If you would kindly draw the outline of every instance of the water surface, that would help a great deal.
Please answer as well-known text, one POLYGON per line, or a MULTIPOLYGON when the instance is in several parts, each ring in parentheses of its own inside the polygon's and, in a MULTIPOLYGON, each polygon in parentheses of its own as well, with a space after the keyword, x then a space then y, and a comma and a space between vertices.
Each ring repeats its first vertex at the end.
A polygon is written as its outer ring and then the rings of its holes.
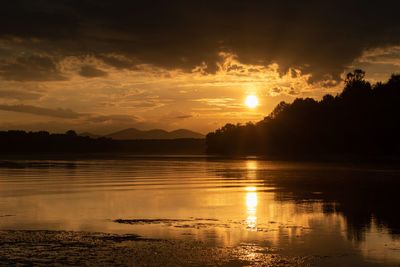
POLYGON ((346 262, 360 265, 371 264, 400 265, 400 217, 398 213, 400 176, 400 170, 390 167, 378 167, 337 164, 276 162, 253 159, 232 160, 201 157, 161 157, 122 157, 117 159, 52 161, 19 160, 2 164, 0 171, 0 230, 10 229, 27 230, 63 230, 137 234, 149 238, 186 239, 199 240, 213 246, 235 246, 248 244, 290 255, 317 255, 321 257, 347 258, 346 262))

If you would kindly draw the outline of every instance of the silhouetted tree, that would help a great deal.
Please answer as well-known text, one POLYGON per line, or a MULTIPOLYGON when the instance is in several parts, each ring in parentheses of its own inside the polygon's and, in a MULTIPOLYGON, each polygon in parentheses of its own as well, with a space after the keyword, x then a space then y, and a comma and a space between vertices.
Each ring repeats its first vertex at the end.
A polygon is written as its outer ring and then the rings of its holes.
POLYGON ((345 99, 349 99, 351 101, 355 101, 359 100, 360 101, 365 100, 365 98, 369 96, 372 91, 371 88, 371 84, 368 82, 364 80, 365 74, 365 72, 361 70, 357 69, 352 73, 348 73, 346 77, 344 90, 341 94, 341 97, 345 99))
POLYGON ((206 140, 208 152, 224 154, 252 154, 267 155, 273 157, 318 157, 322 155, 350 154, 367 156, 388 155, 395 155, 400 156, 400 124, 398 99, 400 99, 400 75, 393 74, 387 83, 378 83, 373 86, 368 82, 364 80, 365 72, 361 70, 356 70, 347 75, 343 92, 335 97, 331 95, 325 95, 320 102, 310 98, 297 98, 290 104, 283 102, 279 103, 272 112, 261 121, 254 124, 238 125, 228 124, 212 133, 207 134, 206 140))
POLYGON ((73 130, 68 130, 65 134, 69 136, 77 136, 76 132, 73 130))

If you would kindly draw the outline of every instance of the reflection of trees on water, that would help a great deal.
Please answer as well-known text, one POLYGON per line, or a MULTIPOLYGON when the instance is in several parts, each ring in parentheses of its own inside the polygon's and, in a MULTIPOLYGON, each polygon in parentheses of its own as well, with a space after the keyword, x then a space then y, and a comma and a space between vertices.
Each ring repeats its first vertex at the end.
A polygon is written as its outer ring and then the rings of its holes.
MULTIPOLYGON (((400 171, 386 171, 337 168, 303 168, 295 169, 267 170, 259 169, 256 171, 254 179, 265 187, 272 187, 277 201, 294 201, 299 203, 319 201, 323 203, 323 212, 328 214, 331 213, 341 213, 345 217, 347 224, 347 235, 349 239, 357 241, 363 240, 367 231, 375 223, 378 229, 387 228, 393 238, 397 238, 400 233, 400 215, 397 211, 397 203, 399 203, 400 171)), ((217 172, 217 175, 226 178, 247 179, 247 172, 242 169, 228 169, 226 170, 217 172)))

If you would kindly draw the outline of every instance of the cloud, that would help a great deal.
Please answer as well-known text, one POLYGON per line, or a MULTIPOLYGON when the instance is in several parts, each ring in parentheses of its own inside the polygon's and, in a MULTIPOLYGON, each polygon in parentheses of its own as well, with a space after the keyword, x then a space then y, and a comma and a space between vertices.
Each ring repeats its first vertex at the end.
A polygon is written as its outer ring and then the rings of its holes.
POLYGON ((176 116, 177 119, 182 119, 191 118, 194 116, 190 115, 179 115, 181 116, 176 116))
POLYGON ((8 99, 27 100, 36 100, 42 97, 42 94, 31 92, 22 91, 16 90, 0 90, 0 98, 8 99))
POLYGON ((54 117, 68 119, 75 119, 84 116, 84 114, 75 112, 71 110, 58 108, 59 109, 53 109, 40 107, 28 105, 8 105, 0 104, 0 110, 10 111, 17 112, 27 113, 36 115, 54 117))
POLYGON ((268 92, 270 96, 277 96, 281 94, 283 90, 281 89, 283 88, 274 87, 272 88, 270 88, 269 92, 268 92))
POLYGON ((87 120, 91 122, 100 123, 108 122, 112 121, 117 122, 130 123, 137 122, 138 120, 138 118, 134 116, 128 115, 120 115, 116 114, 118 115, 107 115, 93 116, 88 118, 87 120))
POLYGON ((169 102, 169 99, 154 99, 148 98, 150 99, 142 99, 138 100, 134 99, 129 99, 126 101, 121 101, 121 103, 117 104, 121 107, 130 107, 146 109, 155 109, 161 107, 165 105, 165 103, 169 102))
MULTIPOLYGON (((20 0, 3 2, 0 14, 0 36, 12 43, 40 53, 49 54, 59 59, 68 55, 86 56, 92 55, 117 68, 135 68, 146 63, 169 69, 182 69, 188 72, 203 64, 206 73, 215 73, 219 59, 218 53, 222 51, 237 55, 240 62, 248 64, 261 64, 266 66, 278 62, 280 73, 288 72, 289 68, 298 69, 305 73, 312 73, 311 82, 327 79, 327 73, 337 80, 346 67, 368 49, 400 44, 400 23, 397 12, 400 7, 400 2, 395 0, 370 2, 350 1, 255 1, 222 0, 218 1, 127 1, 85 0, 78 2, 63 0, 58 1, 48 0, 36 1, 20 0)), ((55 72, 50 76, 43 75, 44 72, 27 69, 24 64, 12 64, 2 70, 2 76, 6 79, 19 80, 57 80, 63 77, 55 72)), ((44 68, 51 74, 51 68, 44 68)))
POLYGON ((399 67, 400 65, 400 46, 396 46, 398 47, 394 47, 369 50, 370 51, 365 51, 362 56, 357 60, 362 63, 383 64, 390 64, 395 65, 399 67))
POLYGON ((65 109, 59 108, 55 109, 40 107, 29 105, 8 105, 0 104, 0 110, 10 111, 17 112, 33 114, 35 115, 53 117, 67 119, 78 119, 83 118, 88 122, 97 123, 114 122, 125 123, 129 123, 138 122, 139 119, 136 116, 120 114, 102 115, 93 114, 87 113, 80 113, 73 111, 69 109, 65 109))
POLYGON ((201 102, 211 105, 222 106, 228 105, 227 104, 232 102, 236 99, 230 98, 203 98, 199 99, 195 99, 194 101, 201 102))
POLYGON ((238 101, 232 98, 203 98, 201 99, 194 99, 193 101, 202 103, 207 105, 212 106, 218 107, 226 109, 242 109, 243 107, 243 105, 237 102, 238 101))
POLYGON ((294 96, 300 94, 293 89, 295 88, 291 88, 289 92, 287 93, 290 95, 294 96))
POLYGON ((94 67, 87 65, 83 66, 79 72, 80 75, 84 77, 89 78, 102 77, 107 76, 107 72, 102 71, 102 70, 97 69, 94 67))
POLYGON ((136 66, 137 63, 131 59, 127 58, 127 57, 115 54, 109 54, 107 55, 98 55, 96 56, 100 59, 104 61, 103 62, 109 65, 118 69, 125 69, 138 70, 138 68, 136 66))
POLYGON ((32 56, 27 56, 17 57, 15 60, 6 62, 0 65, 0 75, 3 79, 7 80, 18 81, 61 81, 66 80, 66 77, 61 74, 53 60, 49 57, 39 56, 34 55, 32 56))

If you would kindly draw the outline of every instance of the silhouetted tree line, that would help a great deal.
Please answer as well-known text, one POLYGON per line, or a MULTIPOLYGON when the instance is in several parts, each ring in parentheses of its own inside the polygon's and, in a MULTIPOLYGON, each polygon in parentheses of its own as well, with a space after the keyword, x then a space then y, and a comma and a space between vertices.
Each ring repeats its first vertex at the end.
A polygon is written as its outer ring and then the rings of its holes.
POLYGON ((72 129, 63 134, 51 134, 45 131, 35 132, 15 131, 12 130, 8 131, 0 131, 0 154, 43 153, 112 153, 116 152, 139 153, 147 154, 150 153, 175 154, 180 153, 205 153, 205 143, 203 139, 184 139, 162 140, 114 140, 102 137, 98 138, 92 138, 85 136, 79 136, 72 129))
POLYGON ((63 134, 51 134, 45 131, 34 132, 16 131, 10 130, 12 131, 4 131, 0 132, 0 141, 1 153, 49 152, 53 153, 64 152, 106 152, 116 150, 116 145, 111 139, 103 138, 94 139, 77 135, 74 131, 70 130, 63 134))
POLYGON ((312 157, 326 155, 341 155, 345 154, 371 156, 386 155, 400 155, 400 121, 399 117, 400 111, 399 101, 400 97, 400 75, 393 74, 385 84, 380 82, 373 85, 364 80, 365 73, 361 70, 356 70, 352 73, 347 74, 343 91, 335 97, 329 94, 324 96, 320 102, 310 98, 296 98, 292 104, 282 102, 277 105, 270 115, 255 124, 250 122, 245 125, 237 124, 227 124, 214 132, 209 133, 206 138, 207 152, 212 153, 234 155, 243 155, 252 154, 283 158, 312 157))

